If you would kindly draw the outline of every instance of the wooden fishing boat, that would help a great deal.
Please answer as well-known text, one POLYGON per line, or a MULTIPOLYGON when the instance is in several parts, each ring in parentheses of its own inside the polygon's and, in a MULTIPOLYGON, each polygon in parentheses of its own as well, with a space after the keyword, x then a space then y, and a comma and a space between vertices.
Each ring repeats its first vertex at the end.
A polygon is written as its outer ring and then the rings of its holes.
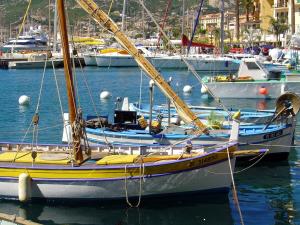
MULTIPOLYGON (((241 126, 244 122, 244 124, 259 124, 267 122, 271 118, 272 118, 274 114, 274 110, 262 110, 244 109, 240 110, 236 109, 228 109, 228 112, 221 108, 215 107, 197 106, 191 105, 190 108, 202 121, 207 120, 211 115, 221 118, 226 122, 230 116, 230 115, 240 111, 240 120, 241 126)), ((149 118, 150 112, 150 105, 144 104, 134 103, 130 103, 128 107, 129 111, 136 111, 137 115, 141 115, 146 118, 149 118)), ((154 105, 152 108, 152 114, 153 118, 154 118, 160 115, 164 118, 168 118, 169 114, 168 105, 154 105)), ((170 114, 171 120, 175 121, 179 118, 174 107, 170 107, 170 114)))
POLYGON ((65 199, 75 200, 116 199, 131 197, 184 194, 191 192, 228 191, 231 181, 227 155, 228 149, 231 156, 231 164, 234 168, 235 158, 232 152, 236 150, 236 142, 222 145, 208 153, 204 153, 203 149, 192 150, 192 154, 182 154, 182 148, 163 150, 158 149, 157 154, 150 154, 142 148, 121 148, 112 150, 108 148, 94 151, 106 155, 101 159, 94 161, 89 160, 79 166, 72 166, 72 155, 66 153, 68 146, 37 146, 38 150, 36 158, 32 158, 31 148, 30 144, 26 145, 5 143, 1 145, 2 152, 0 156, 1 183, 0 188, 1 197, 10 198, 19 198, 23 200, 30 198, 65 199), (212 171, 216 174, 207 174, 207 171, 212 171))
MULTIPOLYGON (((192 138, 190 134, 193 130, 191 128, 177 127, 172 126, 164 129, 158 133, 149 132, 149 130, 126 129, 116 130, 109 128, 87 128, 87 137, 90 144, 103 144, 109 142, 110 144, 115 146, 120 145, 129 145, 133 146, 142 145, 150 145, 154 146, 161 145, 169 145, 180 144, 184 146, 187 142, 184 140, 189 140, 188 142, 195 146, 211 146, 222 143, 224 140, 229 138, 229 128, 227 129, 215 130, 211 131, 211 136, 202 135, 192 138)), ((241 126, 239 130, 239 150, 246 150, 260 148, 269 148, 268 158, 272 159, 276 158, 282 160, 286 160, 292 147, 296 121, 295 119, 291 119, 288 123, 271 125, 265 129, 265 125, 261 125, 241 126)))
MULTIPOLYGON (((4 198, 17 199, 24 201, 37 198, 48 199, 89 200, 126 199, 129 203, 129 198, 133 197, 171 195, 199 192, 222 191, 228 191, 232 181, 231 177, 235 162, 235 153, 237 149, 238 123, 234 123, 230 138, 217 145, 206 149, 198 148, 184 147, 154 150, 148 147, 141 147, 136 151, 130 147, 121 146, 119 150, 107 144, 104 148, 88 146, 85 140, 84 123, 81 110, 77 108, 69 52, 69 48, 63 0, 58 0, 57 4, 60 23, 61 37, 64 55, 64 62, 69 108, 70 122, 72 129, 72 142, 68 145, 45 145, 37 144, 35 140, 30 144, 15 144, 7 143, 1 144, 0 159, 0 196, 4 198)), ((196 127, 194 135, 205 133, 209 135, 209 131, 186 105, 176 94, 162 77, 155 69, 138 51, 107 15, 91 0, 76 0, 93 18, 110 31, 115 34, 115 38, 127 49, 137 62, 178 109, 178 114, 188 123, 193 123, 196 127)), ((32 123, 34 130, 38 129, 39 118, 37 109, 33 118, 32 123)))
MULTIPOLYGON (((93 123, 86 129, 88 141, 92 144, 104 143, 108 142, 113 145, 159 145, 164 145, 185 144, 187 140, 194 145, 203 146, 209 146, 222 143, 225 138, 229 138, 230 124, 223 125, 221 121, 209 125, 213 129, 210 136, 204 135, 200 135, 192 137, 190 136, 193 132, 193 127, 184 125, 172 124, 163 124, 163 118, 160 119, 161 127, 158 129, 153 125, 151 130, 150 122, 141 123, 142 116, 139 120, 135 111, 115 111, 115 119, 114 124, 108 124, 98 127, 93 123)), ((300 105, 300 98, 293 93, 286 93, 277 99, 276 108, 271 118, 269 114, 263 124, 252 124, 240 125, 239 134, 239 148, 242 150, 247 150, 259 147, 267 147, 269 151, 267 159, 275 159, 287 160, 293 141, 296 123, 296 114, 298 113, 300 105)))

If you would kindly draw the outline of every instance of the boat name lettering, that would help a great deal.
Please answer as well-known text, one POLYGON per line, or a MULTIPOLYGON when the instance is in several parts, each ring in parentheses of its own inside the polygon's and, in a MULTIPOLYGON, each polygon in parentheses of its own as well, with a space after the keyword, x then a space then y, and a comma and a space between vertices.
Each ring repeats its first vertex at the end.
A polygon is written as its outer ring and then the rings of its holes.
POLYGON ((214 155, 206 157, 201 160, 201 164, 203 164, 211 162, 217 159, 217 155, 214 155))
POLYGON ((281 129, 280 131, 276 131, 268 134, 266 134, 262 137, 265 139, 269 139, 281 136, 283 133, 283 132, 281 129))

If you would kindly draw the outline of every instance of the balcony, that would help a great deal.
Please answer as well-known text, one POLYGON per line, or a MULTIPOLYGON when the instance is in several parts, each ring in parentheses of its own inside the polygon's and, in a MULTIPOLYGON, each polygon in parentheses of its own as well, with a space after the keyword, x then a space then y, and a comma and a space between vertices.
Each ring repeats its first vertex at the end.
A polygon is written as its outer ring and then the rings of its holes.
MULTIPOLYGON (((283 3, 278 3, 273 5, 273 6, 275 9, 280 8, 287 8, 288 6, 287 2, 281 2, 283 3)), ((300 3, 300 0, 296 0, 299 1, 300 3)))

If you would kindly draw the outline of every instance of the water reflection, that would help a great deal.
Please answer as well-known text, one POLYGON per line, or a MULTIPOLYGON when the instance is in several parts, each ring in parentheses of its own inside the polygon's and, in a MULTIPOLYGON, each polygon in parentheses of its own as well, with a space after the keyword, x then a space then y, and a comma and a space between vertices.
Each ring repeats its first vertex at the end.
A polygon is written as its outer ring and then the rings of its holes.
POLYGON ((221 220, 223 225, 234 224, 231 215, 231 210, 229 206, 228 196, 225 194, 217 194, 204 197, 194 196, 175 201, 171 199, 149 200, 142 201, 143 205, 139 208, 129 208, 121 202, 110 205, 101 206, 96 204, 84 204, 61 206, 61 204, 47 203, 34 203, 22 206, 17 203, 9 202, 3 202, 0 205, 0 211, 5 213, 16 214, 30 220, 44 224, 87 224, 124 225, 141 224, 145 225, 162 224, 172 224, 176 225, 191 224, 220 224, 221 220))
POLYGON ((30 106, 28 105, 19 105, 19 111, 22 115, 23 114, 30 109, 30 106))
MULTIPOLYGON (((288 162, 265 163, 264 164, 256 167, 254 167, 241 174, 237 174, 236 179, 240 203, 244 217, 245 224, 257 224, 257 220, 261 224, 291 224, 293 219, 294 207, 294 200, 292 195, 290 168, 288 162)), ((232 200, 231 204, 233 211, 233 217, 238 224, 239 218, 232 200)), ((243 168, 237 168, 238 170, 243 168)), ((231 199, 232 195, 230 195, 231 199)))

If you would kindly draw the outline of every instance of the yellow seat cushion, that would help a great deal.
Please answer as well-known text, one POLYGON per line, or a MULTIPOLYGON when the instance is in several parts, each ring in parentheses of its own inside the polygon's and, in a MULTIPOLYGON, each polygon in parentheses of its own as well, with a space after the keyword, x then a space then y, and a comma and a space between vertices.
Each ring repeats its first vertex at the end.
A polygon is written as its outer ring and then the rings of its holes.
POLYGON ((12 162, 17 160, 28 154, 30 154, 30 152, 4 152, 0 154, 0 162, 12 162))
MULTIPOLYGON (((34 163, 39 164, 54 164, 65 165, 69 163, 70 163, 70 159, 67 156, 67 154, 63 154, 64 156, 63 158, 61 153, 37 153, 37 156, 34 162, 34 163)), ((5 152, 0 154, 0 162, 9 162, 28 163, 32 163, 33 159, 31 155, 31 152, 5 152)))
POLYGON ((106 156, 103 158, 97 161, 96 164, 100 165, 104 165, 121 164, 127 164, 134 163, 137 158, 140 155, 109 155, 111 156, 106 156))

